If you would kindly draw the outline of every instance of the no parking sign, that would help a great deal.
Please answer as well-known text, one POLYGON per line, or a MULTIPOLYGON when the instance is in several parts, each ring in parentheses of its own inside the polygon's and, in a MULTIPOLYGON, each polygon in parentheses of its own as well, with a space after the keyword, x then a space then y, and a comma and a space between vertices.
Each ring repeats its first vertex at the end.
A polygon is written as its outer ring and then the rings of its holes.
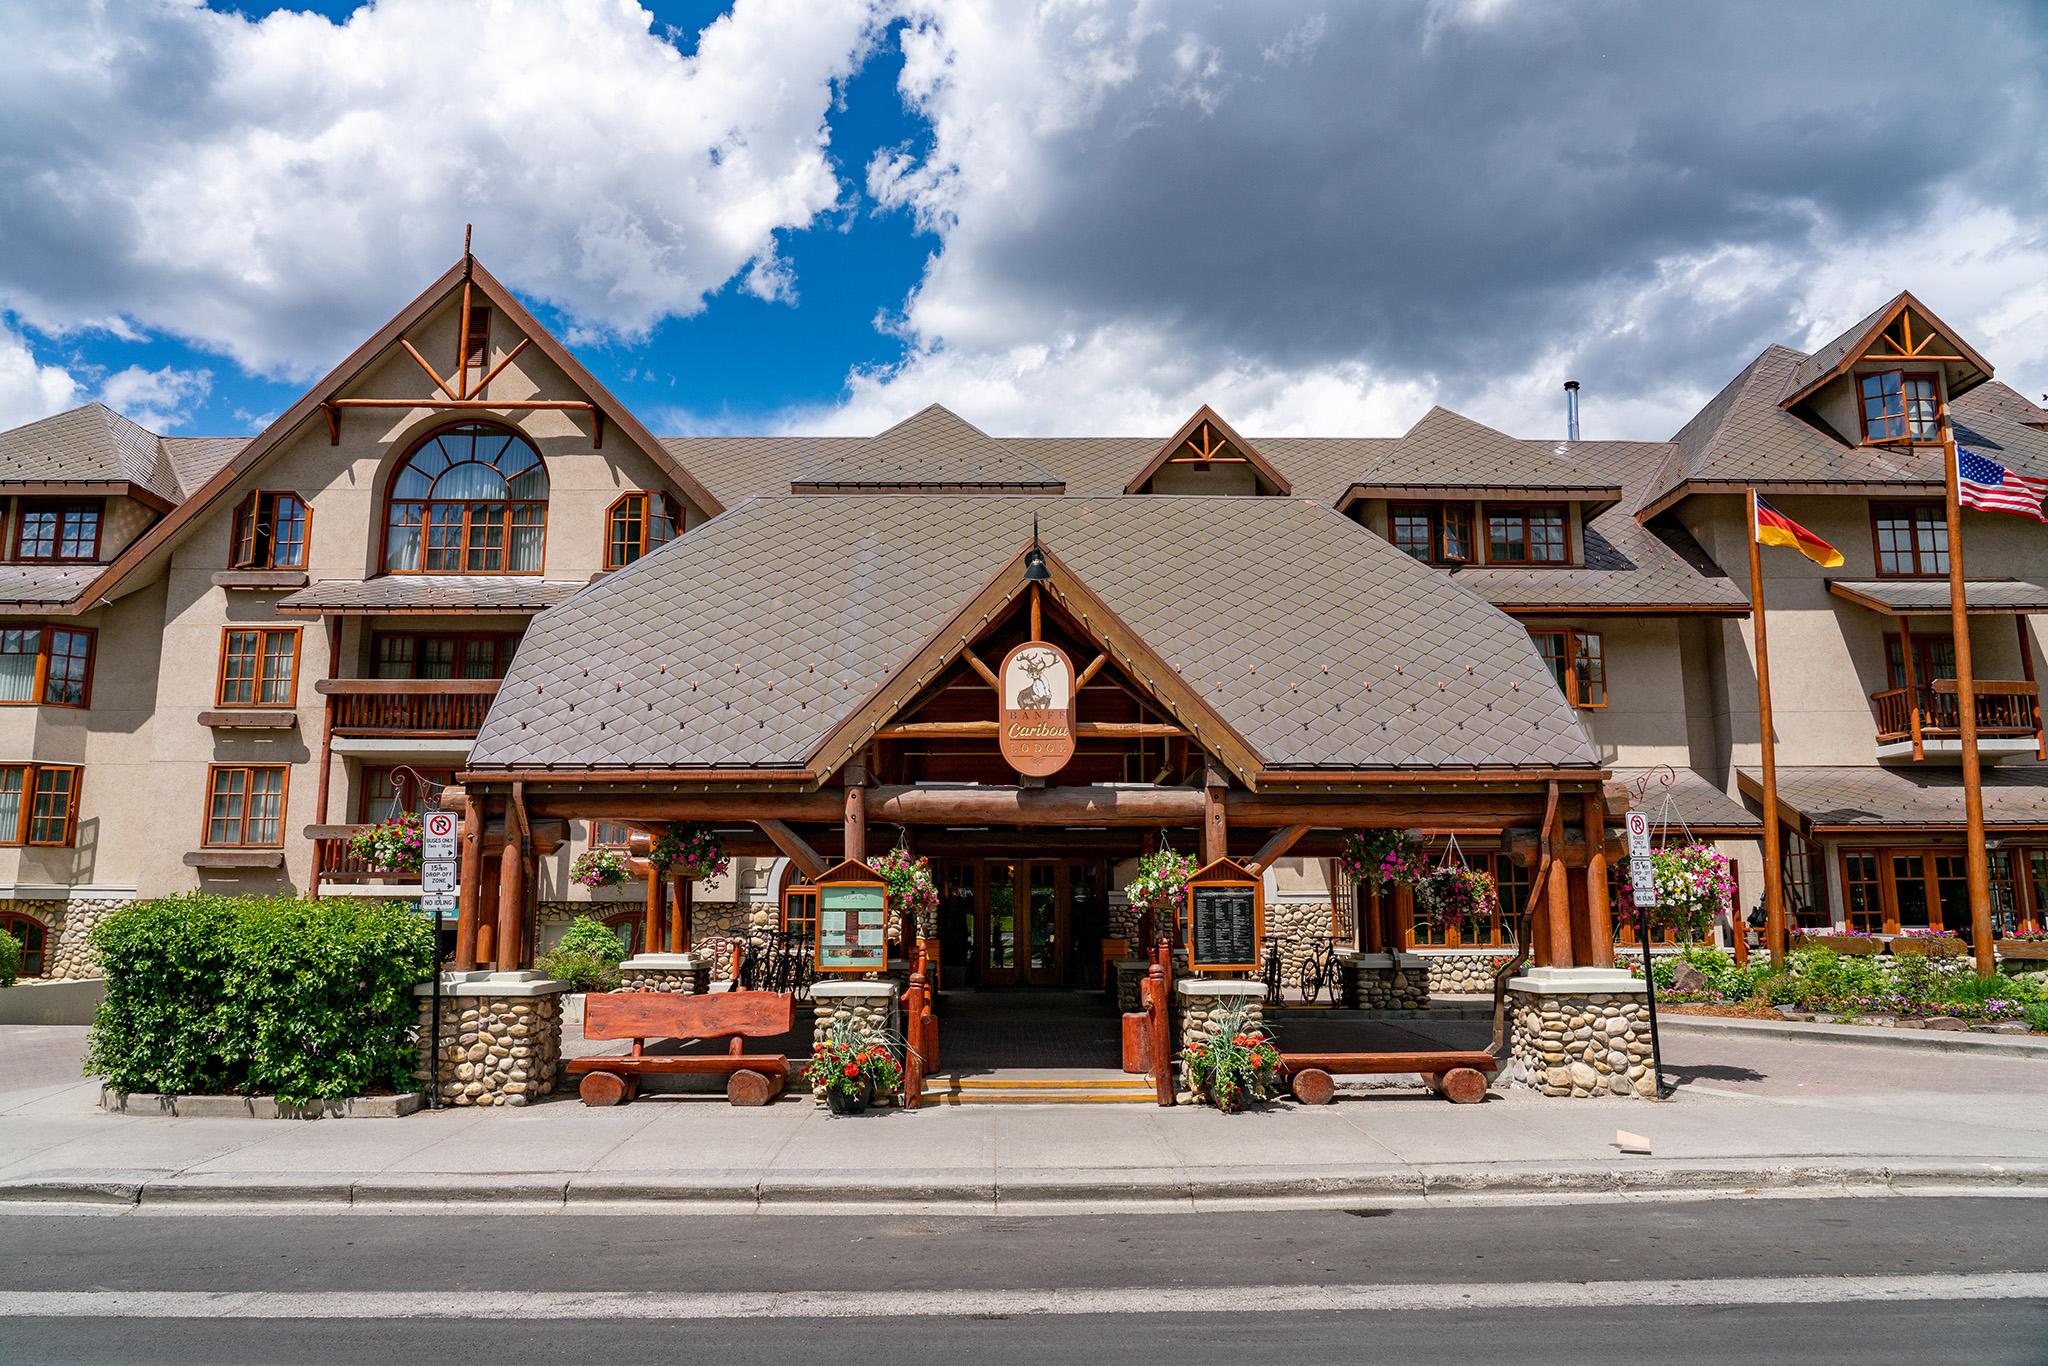
POLYGON ((1626 824, 1633 898, 1637 906, 1653 906, 1658 904, 1646 813, 1631 809, 1626 815, 1626 824))

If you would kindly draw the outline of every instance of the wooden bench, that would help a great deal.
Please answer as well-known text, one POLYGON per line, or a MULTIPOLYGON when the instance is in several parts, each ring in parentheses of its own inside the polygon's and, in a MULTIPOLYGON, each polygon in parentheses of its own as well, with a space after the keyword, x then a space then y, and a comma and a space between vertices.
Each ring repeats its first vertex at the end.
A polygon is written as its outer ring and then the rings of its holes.
POLYGON ((741 1051, 743 1039, 778 1037, 795 1029, 795 997, 785 993, 738 991, 699 995, 639 991, 589 994, 585 1000, 583 1034, 589 1040, 632 1039, 631 1054, 567 1059, 564 1069, 571 1075, 583 1074, 578 1093, 586 1106, 608 1106, 628 1102, 637 1095, 641 1076, 653 1074, 726 1075, 729 1103, 750 1106, 767 1105, 785 1088, 790 1070, 788 1059, 780 1054, 748 1054, 741 1051), (648 1055, 643 1049, 648 1038, 731 1039, 728 1053, 648 1055))
POLYGON ((1478 1103, 1484 1099, 1488 1089, 1487 1075, 1498 1070, 1500 1061, 1488 1051, 1466 1051, 1357 1053, 1281 1053, 1281 1066, 1295 1098, 1307 1104, 1327 1104, 1334 1098, 1335 1075, 1359 1075, 1420 1073, 1428 1089, 1456 1103, 1478 1103))

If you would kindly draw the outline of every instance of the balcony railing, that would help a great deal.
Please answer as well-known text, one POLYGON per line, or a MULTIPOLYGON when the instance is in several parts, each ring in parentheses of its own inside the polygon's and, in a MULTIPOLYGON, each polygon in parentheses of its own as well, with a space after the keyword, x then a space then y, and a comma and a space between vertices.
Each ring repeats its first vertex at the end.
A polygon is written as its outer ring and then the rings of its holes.
POLYGON ((330 698, 333 709, 333 733, 338 736, 402 737, 409 736, 475 736, 501 683, 496 679, 437 679, 431 680, 331 679, 318 681, 315 689, 330 698))
MULTIPOLYGON (((1961 696, 1955 679, 1940 679, 1919 687, 1893 689, 1873 694, 1879 744, 1958 739, 1961 732, 1961 696)), ((2041 739, 2041 713, 2037 683, 2025 680, 1977 680, 1974 685, 1977 734, 1980 739, 2041 739)))
POLYGON ((368 826, 362 824, 307 826, 305 833, 312 838, 314 849, 314 886, 324 882, 337 883, 418 882, 418 875, 389 874, 372 871, 365 860, 349 849, 349 836, 368 826))

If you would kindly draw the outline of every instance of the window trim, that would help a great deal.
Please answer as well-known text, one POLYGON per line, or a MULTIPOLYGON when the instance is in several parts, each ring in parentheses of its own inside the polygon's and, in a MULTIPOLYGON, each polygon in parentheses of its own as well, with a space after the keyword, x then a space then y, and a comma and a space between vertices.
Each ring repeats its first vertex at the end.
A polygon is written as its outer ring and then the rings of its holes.
POLYGON ((1575 561, 1571 511, 1568 502, 1537 502, 1482 503, 1480 520, 1483 533, 1484 564, 1518 568, 1551 569, 1574 567, 1575 561), (1531 512, 1555 512, 1561 521, 1562 537, 1562 557, 1557 560, 1524 558, 1519 560, 1495 558, 1492 547, 1491 522, 1495 515, 1519 514, 1523 531, 1523 543, 1526 548, 1535 544, 1531 531, 1531 512))
POLYGON ((19 911, 0 912, 0 930, 13 935, 22 946, 22 965, 19 976, 23 979, 41 980, 46 977, 54 947, 54 941, 50 926, 38 917, 19 911), (40 944, 34 951, 35 968, 31 969, 28 945, 16 925, 33 926, 40 934, 40 944))
POLYGON ((1944 548, 1942 553, 1945 559, 1953 550, 1947 543, 1945 506, 1941 503, 1918 499, 1872 499, 1869 503, 1869 516, 1872 540, 1874 573, 1879 578, 1919 580, 1945 578, 1949 572, 1946 566, 1931 570, 1918 568, 1922 559, 1916 522, 1911 541, 1915 569, 1909 572, 1888 570, 1884 567, 1884 551, 1880 537, 1879 522, 1883 513, 1928 512, 1943 530, 1944 548))
POLYGON ((98 563, 105 533, 105 498, 22 497, 14 500, 13 520, 8 543, 11 562, 29 564, 75 564, 98 563), (22 533, 27 513, 55 508, 59 516, 51 554, 30 556, 22 551, 22 533), (89 510, 94 514, 94 536, 92 550, 83 557, 62 555, 65 513, 89 510))
POLYGON ((230 568, 238 570, 305 570, 310 558, 312 507, 302 496, 291 490, 257 489, 251 491, 236 507, 231 523, 228 561, 230 568), (274 527, 276 523, 275 500, 288 498, 299 505, 302 530, 298 545, 297 563, 283 564, 277 563, 274 527), (255 510, 263 499, 273 499, 272 528, 268 554, 261 563, 255 558, 252 534, 250 555, 245 560, 242 548, 244 528, 250 524, 255 510))
MULTIPOLYGON (((1605 669, 1604 632, 1573 627, 1528 627, 1528 633, 1533 641, 1540 636, 1563 636, 1562 656, 1565 664, 1566 679, 1561 686, 1567 701, 1578 710, 1604 710, 1611 700, 1611 684, 1605 669), (1599 679, 1602 700, 1595 702, 1582 700, 1582 683, 1577 666, 1579 652, 1575 643, 1581 639, 1590 639, 1596 642, 1594 652, 1600 663, 1599 679)), ((1539 644, 1539 657, 1543 653, 1539 644)))
POLYGON ((1446 568, 1470 565, 1478 562, 1473 535, 1474 520, 1472 504, 1454 501, 1405 500, 1388 504, 1387 540, 1405 554, 1410 554, 1395 537, 1395 517, 1402 515, 1426 514, 1430 522, 1431 554, 1418 562, 1446 568), (1468 553, 1461 557, 1452 557, 1445 551, 1448 516, 1454 512, 1463 517, 1468 553))
POLYGON ((1899 366, 1853 371, 1853 394, 1859 426, 1860 444, 1866 446, 1925 446, 1941 444, 1945 403, 1940 374, 1936 371, 1909 370, 1899 366), (1873 436, 1862 387, 1865 379, 1896 373, 1900 377, 1901 415, 1906 424, 1906 433, 1898 437, 1873 436), (1925 381, 1933 385, 1933 400, 1936 406, 1935 431, 1931 437, 1916 437, 1912 432, 1911 401, 1904 386, 1911 381, 1925 381))
POLYGON ((590 848, 624 851, 629 849, 631 830, 628 822, 602 819, 593 819, 588 822, 587 843, 590 848), (628 839, 621 841, 611 841, 600 839, 598 834, 607 826, 615 827, 626 832, 628 839))
POLYGON ((603 523, 603 569, 609 573, 644 558, 657 548, 650 545, 650 525, 654 516, 655 500, 659 499, 667 511, 672 530, 662 545, 682 536, 684 519, 679 502, 664 490, 633 490, 623 494, 606 507, 603 523), (616 542, 613 532, 615 519, 622 506, 639 499, 643 504, 639 517, 639 553, 631 560, 620 560, 615 557, 616 542))
POLYGON ((464 354, 462 366, 466 369, 474 366, 482 373, 488 373, 490 362, 491 315, 494 310, 487 304, 471 303, 468 308, 466 338, 468 349, 464 354), (480 318, 482 325, 480 331, 477 326, 480 318))
MULTIPOLYGON (((1934 861, 1938 857, 1963 858, 1966 852, 1961 846, 1901 843, 1843 845, 1836 850, 1835 867, 1841 874, 1843 890, 1842 924, 1854 930, 1849 888, 1866 883, 1849 877, 1849 859, 1857 854, 1874 857, 1880 926, 1875 932, 1894 936, 1904 932, 1900 927, 1896 858, 1918 859, 1922 884, 1928 893, 1928 927, 1972 943, 1972 927, 1965 912, 1965 923, 1955 926, 1945 925, 1940 896, 1940 879, 1934 861)), ((2013 893, 2015 921, 2022 927, 2041 924, 2044 909, 2034 904, 2029 854, 2037 845, 2011 844, 1992 851, 1993 857, 2004 856, 2013 893)))
POLYGON ((216 678, 216 707, 224 709, 296 709, 304 627, 257 624, 230 624, 222 628, 216 678), (256 655, 257 666, 251 702, 230 701, 226 695, 226 667, 229 657, 229 641, 232 634, 253 632, 259 637, 256 655), (275 634, 289 634, 292 638, 290 681, 287 701, 269 702, 261 700, 264 680, 263 665, 268 656, 263 638, 275 634))
POLYGON ((288 763, 209 763, 201 816, 201 849, 284 849, 288 812, 288 799, 292 765, 288 763), (217 790, 218 775, 229 771, 239 771, 250 775, 251 780, 245 791, 239 826, 244 839, 235 843, 216 843, 210 838, 212 822, 211 809, 217 790), (273 843, 249 843, 246 838, 250 821, 250 798, 253 794, 253 777, 256 771, 276 770, 282 774, 278 797, 278 840, 273 843))
POLYGON ((0 772, 11 769, 23 770, 23 783, 15 831, 8 835, 0 835, 0 846, 31 848, 74 848, 82 782, 83 764, 45 764, 33 762, 0 763, 0 772), (41 774, 52 771, 64 771, 71 775, 62 837, 56 841, 32 839, 35 811, 41 788, 41 774))
POLYGON ((26 621, 18 623, 0 623, 0 630, 21 630, 38 629, 40 633, 31 698, 14 701, 0 700, 0 707, 29 706, 49 706, 80 710, 90 710, 97 652, 97 628, 47 622, 40 623, 26 621), (76 703, 49 700, 47 696, 50 662, 53 656, 53 636, 59 631, 87 637, 86 665, 82 688, 82 700, 76 703))
MULTIPOLYGON (((414 672, 403 677, 416 681, 453 681, 471 678, 466 674, 457 671, 444 680, 438 680, 418 672, 422 653, 419 647, 423 642, 431 640, 448 640, 456 643, 458 666, 470 643, 480 640, 492 640, 501 651, 501 664, 508 670, 514 652, 523 638, 524 632, 400 630, 370 632, 368 675, 373 678, 390 677, 379 673, 379 644, 386 639, 407 639, 414 643, 412 664, 414 672)), ((484 677, 501 679, 506 675, 501 671, 484 677)))
POLYGON ((457 421, 444 423, 419 435, 390 467, 379 504, 378 574, 395 576, 506 577, 542 577, 545 572, 550 507, 554 481, 538 442, 516 427, 487 419, 465 417, 457 421), (416 455, 436 439, 467 428, 484 429, 509 436, 532 450, 548 483, 548 496, 539 499, 505 498, 501 499, 395 498, 396 485, 416 455), (540 554, 536 567, 530 570, 467 568, 472 524, 471 509, 480 504, 496 504, 506 508, 503 559, 509 565, 512 550, 513 516, 521 508, 539 508, 540 554), (464 566, 453 569, 427 567, 433 508, 443 506, 463 508, 457 552, 464 566), (419 568, 392 568, 389 552, 393 506, 401 502, 421 509, 419 568))

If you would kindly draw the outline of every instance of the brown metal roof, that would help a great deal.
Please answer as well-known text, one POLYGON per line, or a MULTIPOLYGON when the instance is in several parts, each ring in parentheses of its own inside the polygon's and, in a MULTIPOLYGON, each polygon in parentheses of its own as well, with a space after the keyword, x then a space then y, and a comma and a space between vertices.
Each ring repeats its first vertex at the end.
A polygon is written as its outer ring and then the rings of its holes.
POLYGON ((768 495, 750 500, 535 620, 471 753, 471 769, 799 768, 836 724, 879 687, 1018 552, 1038 516, 1045 545, 1273 767, 1594 767, 1598 756, 1522 629, 1480 599, 1324 506, 1294 498, 768 495))
POLYGON ((322 580, 278 600, 278 611, 301 614, 344 614, 460 612, 536 612, 562 602, 588 585, 585 581, 550 581, 522 576, 389 575, 365 580, 322 580))
POLYGON ((1065 481, 990 436, 942 406, 933 404, 877 435, 846 448, 819 453, 819 460, 790 481, 793 491, 800 493, 858 491, 975 490, 1015 492, 1060 492, 1065 481))
POLYGON ((0 606, 50 606, 72 603, 97 575, 100 567, 96 565, 61 566, 45 565, 0 565, 0 606))
POLYGON ((1761 821, 1757 815, 1693 769, 1673 767, 1615 768, 1611 772, 1608 788, 1627 787, 1630 805, 1648 813, 1654 835, 1668 821, 1667 839, 1682 836, 1685 828, 1697 833, 1760 833, 1761 821))
MULTIPOLYGON (((1945 615, 1952 611, 1949 584, 1946 578, 1936 579, 1827 580, 1830 593, 1885 615, 1945 615)), ((1970 580, 1965 583, 1965 600, 1968 612, 1980 614, 2029 614, 2048 611, 2048 585, 2022 580, 1970 580)))
POLYGON ((185 495, 157 436, 104 405, 94 402, 0 433, 0 487, 10 484, 130 483, 167 502, 177 502, 185 495))
POLYGON ((1519 440, 1437 405, 1381 454, 1375 465, 1357 474, 1344 500, 1404 493, 1486 489, 1491 497, 1531 496, 1612 504, 1621 497, 1618 485, 1591 475, 1568 459, 1566 442, 1553 445, 1519 440))
MULTIPOLYGON (((1911 768, 1869 767, 1782 767, 1776 772, 1780 807, 1791 808, 1814 833, 1840 833, 1897 828, 1947 827, 1960 837, 1964 827, 1964 797, 1959 769, 1918 766, 1911 768)), ((1986 826, 2048 826, 2048 767, 2003 765, 1985 768, 1981 780, 1986 826)), ((1737 775, 1744 792, 1761 800, 1761 780, 1756 774, 1745 769, 1737 775)))
POLYGON ((1910 309, 1954 345, 1971 369, 1967 376, 1972 382, 1951 384, 1950 401, 1991 377, 1992 367, 1952 329, 1947 326, 1908 291, 1902 291, 1866 317, 1801 361, 1791 376, 1779 403, 1789 408, 1835 376, 1847 370, 1877 343, 1880 335, 1903 310, 1910 309))

